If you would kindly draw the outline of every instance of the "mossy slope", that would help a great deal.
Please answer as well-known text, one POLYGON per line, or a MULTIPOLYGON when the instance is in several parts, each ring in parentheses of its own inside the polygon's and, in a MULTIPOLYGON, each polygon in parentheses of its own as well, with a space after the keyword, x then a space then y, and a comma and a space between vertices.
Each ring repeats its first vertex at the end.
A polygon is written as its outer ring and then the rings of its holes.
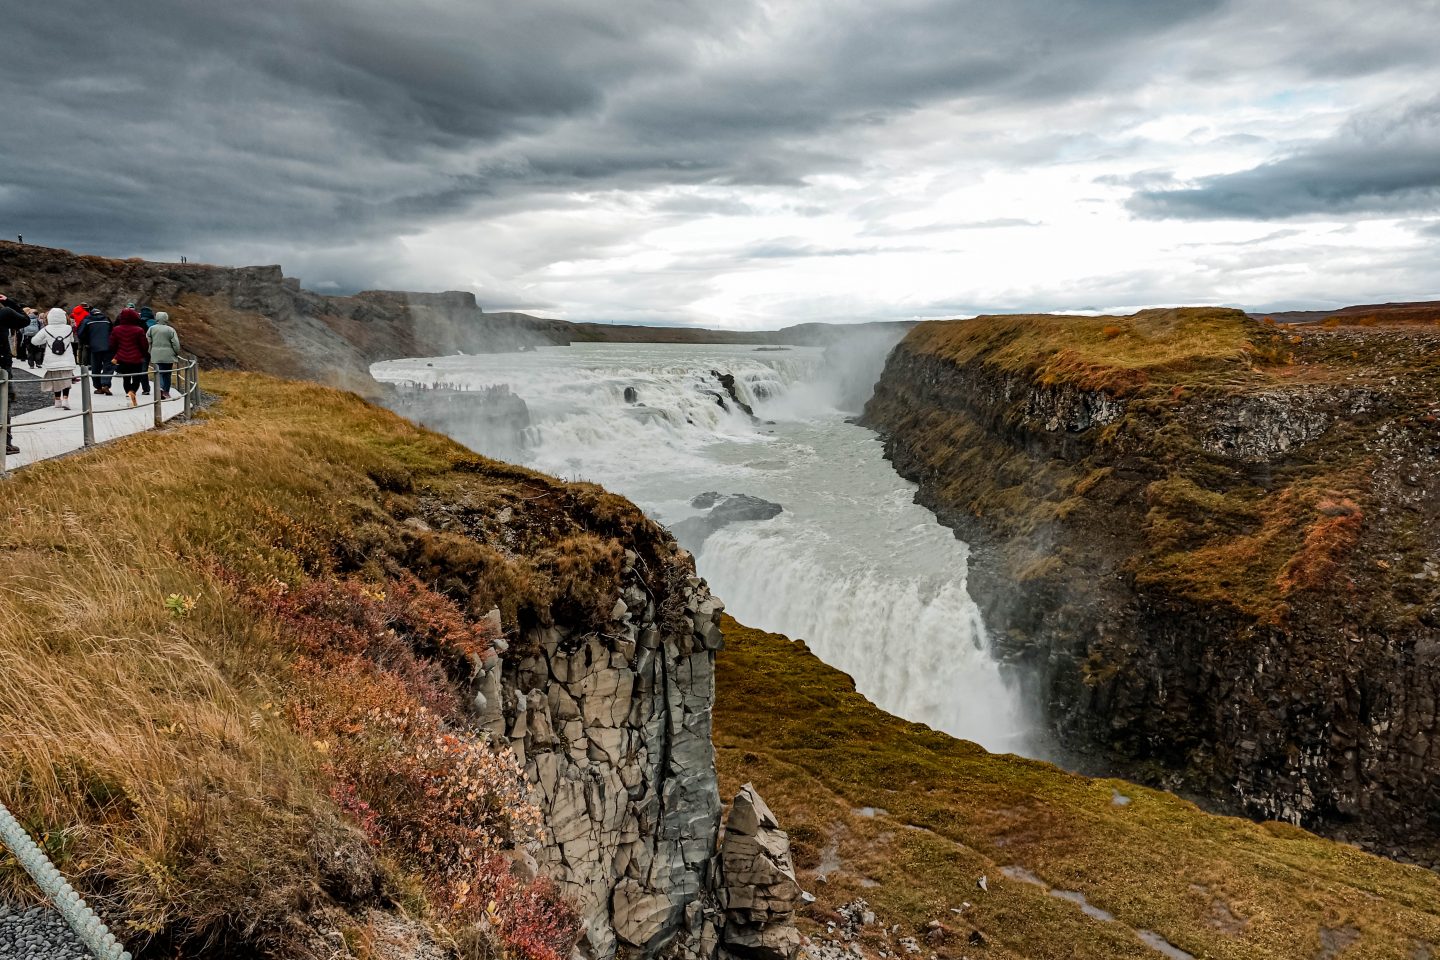
MULTIPOLYGON (((726 621, 726 648, 719 657, 715 734, 723 791, 753 780, 790 832, 803 885, 819 897, 808 913, 808 932, 819 936, 837 907, 858 896, 871 902, 882 924, 900 924, 899 936, 924 938, 926 924, 937 919, 948 929, 925 947, 947 957, 1101 958, 1158 956, 1135 935, 1149 929, 1197 958, 1308 958, 1324 955, 1325 944, 1345 943, 1344 959, 1426 957, 1440 941, 1440 878, 1426 870, 1394 863, 1288 826, 1210 815, 1178 797, 1115 780, 1086 779, 1039 762, 996 754, 884 713, 856 692, 851 678, 824 664, 801 643, 726 621), (1033 883, 1007 878, 1002 867, 1026 869, 1051 887, 1078 892, 1117 919, 1096 920, 1033 883), (989 946, 978 948, 970 938, 977 930, 989 946), (989 892, 976 886, 985 875, 989 892)), ((885 945, 871 927, 869 950, 885 945)))

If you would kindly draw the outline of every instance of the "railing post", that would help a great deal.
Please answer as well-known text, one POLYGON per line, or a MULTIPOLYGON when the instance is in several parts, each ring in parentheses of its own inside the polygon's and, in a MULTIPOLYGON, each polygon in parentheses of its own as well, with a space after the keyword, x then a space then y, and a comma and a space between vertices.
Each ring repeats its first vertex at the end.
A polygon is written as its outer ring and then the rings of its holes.
POLYGON ((180 389, 183 406, 182 417, 189 421, 191 411, 190 390, 191 375, 188 362, 177 354, 176 374, 180 389))
POLYGON ((159 429, 163 424, 163 411, 162 406, 158 364, 149 364, 152 382, 153 416, 153 426, 159 429))
POLYGON ((91 376, 91 371, 83 369, 81 371, 83 445, 86 447, 93 446, 95 442, 93 411, 93 398, 91 376))
POLYGON ((0 430, 3 434, 4 445, 0 445, 0 477, 7 472, 8 447, 11 442, 10 423, 10 372, 6 370, 0 370, 0 430))

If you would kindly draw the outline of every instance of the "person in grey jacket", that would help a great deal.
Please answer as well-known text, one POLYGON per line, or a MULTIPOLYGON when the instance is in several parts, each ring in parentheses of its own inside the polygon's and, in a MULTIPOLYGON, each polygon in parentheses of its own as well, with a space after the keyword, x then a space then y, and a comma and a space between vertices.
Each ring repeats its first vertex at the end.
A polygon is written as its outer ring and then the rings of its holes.
POLYGON ((162 311, 154 315, 154 324, 146 332, 151 362, 155 364, 157 372, 157 384, 160 399, 170 399, 173 366, 179 359, 180 343, 177 331, 170 325, 168 313, 162 311))
POLYGON ((33 340, 45 324, 38 312, 32 308, 25 308, 31 322, 22 330, 22 338, 23 353, 16 355, 24 357, 29 368, 34 369, 41 364, 43 357, 42 348, 34 344, 33 340))

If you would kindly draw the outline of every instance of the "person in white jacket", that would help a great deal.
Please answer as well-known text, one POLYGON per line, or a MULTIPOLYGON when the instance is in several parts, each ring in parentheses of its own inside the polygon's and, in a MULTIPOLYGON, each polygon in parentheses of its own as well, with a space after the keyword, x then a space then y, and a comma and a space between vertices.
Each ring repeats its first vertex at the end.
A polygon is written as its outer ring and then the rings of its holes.
POLYGON ((63 309, 53 307, 46 316, 46 324, 32 339, 32 343, 42 349, 42 368, 41 390, 54 393, 54 407, 69 410, 68 400, 76 368, 75 335, 63 309))

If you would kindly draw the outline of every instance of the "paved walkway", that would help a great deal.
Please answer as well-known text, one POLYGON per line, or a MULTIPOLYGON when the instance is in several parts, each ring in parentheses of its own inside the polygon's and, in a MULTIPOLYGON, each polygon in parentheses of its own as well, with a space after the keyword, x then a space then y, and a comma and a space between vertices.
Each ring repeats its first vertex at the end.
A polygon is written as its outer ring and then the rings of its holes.
MULTIPOLYGON (((83 445, 83 422, 80 414, 82 402, 78 383, 72 390, 69 411, 46 406, 12 418, 12 441, 21 451, 6 458, 6 469, 12 469, 81 449, 83 445)), ((120 390, 119 378, 116 378, 114 396, 93 396, 95 439, 98 443, 152 428, 154 423, 153 394, 136 408, 128 408, 128 399, 120 390)), ((184 405, 177 392, 172 388, 174 399, 162 402, 162 416, 167 420, 182 413, 184 405)), ((16 376, 16 394, 39 391, 38 382, 16 376)))

